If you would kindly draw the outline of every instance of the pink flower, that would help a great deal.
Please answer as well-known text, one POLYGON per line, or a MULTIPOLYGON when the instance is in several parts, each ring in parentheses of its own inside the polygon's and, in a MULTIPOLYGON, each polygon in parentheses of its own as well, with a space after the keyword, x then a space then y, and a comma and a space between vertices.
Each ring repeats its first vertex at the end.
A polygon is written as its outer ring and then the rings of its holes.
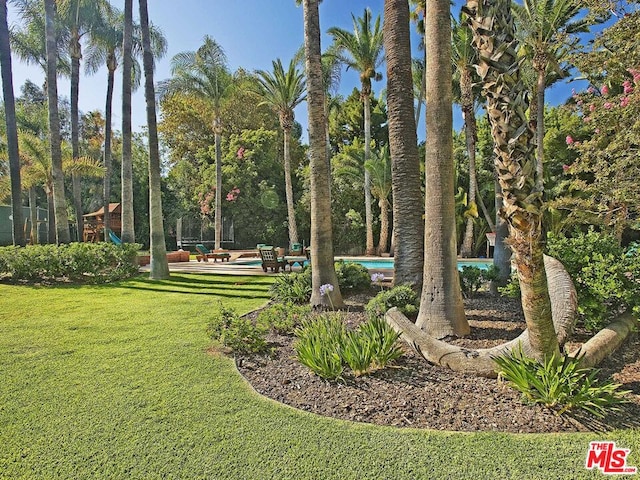
POLYGON ((607 95, 609 93, 609 89, 607 85, 603 85, 600 91, 602 95, 607 95))
POLYGON ((595 131, 596 134, 599 134, 600 133, 600 129, 598 128, 596 128, 595 131))
POLYGON ((633 92, 633 88, 630 81, 628 80, 626 80, 623 84, 623 92, 625 95, 633 92))
POLYGON ((563 164, 563 166, 562 167, 564 172, 566 173, 570 171, 571 167, 570 165, 563 164))
POLYGON ((596 92, 595 88, 592 87, 594 86, 589 86, 587 90, 588 93, 593 94, 596 92))
POLYGON ((603 106, 606 109, 611 109, 613 105, 609 102, 605 102, 603 106))
POLYGON ((591 117, 584 117, 584 121, 585 123, 589 123, 591 121, 591 117))
POLYGON ((592 103, 589 107, 589 111, 592 112, 596 110, 596 106, 593 104, 592 103))
POLYGON ((568 145, 572 145, 574 142, 573 138, 569 135, 566 138, 566 144, 568 145))
POLYGON ((237 152, 237 158, 240 159, 244 158, 244 154, 245 150, 244 147, 240 147, 237 152))
POLYGON ((620 102, 620 106, 622 107, 626 107, 629 104, 630 100, 630 98, 625 96, 624 98, 623 96, 620 102))

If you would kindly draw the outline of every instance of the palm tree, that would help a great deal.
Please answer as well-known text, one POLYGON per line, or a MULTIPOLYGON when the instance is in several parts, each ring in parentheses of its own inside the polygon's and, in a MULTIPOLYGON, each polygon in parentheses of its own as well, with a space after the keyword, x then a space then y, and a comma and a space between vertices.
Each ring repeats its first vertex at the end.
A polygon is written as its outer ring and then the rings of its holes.
POLYGON ((547 77, 549 70, 555 71, 559 78, 564 75, 560 63, 565 60, 572 42, 571 35, 577 33, 588 31, 591 21, 590 17, 576 18, 584 7, 583 2, 576 0, 524 0, 522 5, 514 2, 512 6, 513 16, 516 20, 519 37, 537 75, 536 92, 537 117, 536 122, 537 152, 536 177, 536 187, 539 191, 543 191, 543 185, 544 126, 545 91, 547 86, 547 77))
POLYGON ((368 171, 371 179, 371 189, 372 195, 378 199, 378 203, 380 210, 380 236, 377 251, 378 256, 388 252, 389 216, 389 212, 390 204, 388 200, 392 190, 391 161, 388 148, 383 148, 373 152, 369 160, 365 162, 364 166, 366 171, 368 171))
POLYGON ((320 41, 320 31, 318 5, 318 0, 303 0, 305 59, 307 82, 307 94, 308 110, 311 193, 311 244, 312 286, 311 305, 316 306, 340 308, 344 306, 335 271, 333 249, 330 192, 329 186, 330 182, 326 151, 325 120, 325 104, 320 41), (328 284, 333 285, 333 290, 321 295, 320 287, 328 284))
POLYGON ((387 110, 389 130, 389 145, 392 162, 393 230, 395 251, 394 280, 395 284, 408 284, 419 290, 422 283, 424 246, 424 224, 421 209, 415 208, 416 200, 422 198, 420 172, 420 167, 415 120, 413 114, 414 108, 412 90, 412 79, 408 5, 406 0, 385 0, 384 9, 384 45, 386 54, 387 76, 387 110))
POLYGON ((273 62, 273 73, 260 70, 256 72, 258 83, 258 94, 264 99, 261 105, 268 105, 278 113, 280 124, 283 131, 284 143, 284 161, 286 196, 288 219, 289 239, 290 245, 298 242, 297 223, 296 225, 293 191, 291 176, 290 145, 291 132, 294 122, 294 108, 305 99, 305 83, 303 74, 296 69, 296 61, 292 60, 286 73, 279 58, 273 62))
POLYGON ((47 89, 49 121, 53 200, 56 231, 56 243, 70 243, 70 236, 64 190, 64 180, 62 168, 62 160, 60 126, 58 107, 57 78, 57 47, 55 26, 56 22, 55 0, 45 0, 45 23, 47 66, 47 89))
MULTIPOLYGON (((106 169, 103 192, 105 239, 110 225, 108 207, 111 195, 111 151, 113 91, 115 78, 115 71, 123 58, 124 16, 115 9, 111 9, 105 17, 104 22, 94 33, 85 54, 86 59, 85 68, 87 73, 94 74, 103 66, 107 66, 107 87, 105 107, 105 134, 103 163, 106 169)), ((166 39, 160 30, 150 25, 151 46, 154 58, 162 58, 166 52, 167 46, 166 39)), ((140 66, 134 57, 132 63, 132 89, 136 89, 140 84, 140 66)), ((141 51, 141 45, 140 34, 133 37, 135 45, 134 50, 136 54, 141 51)), ((135 25, 134 30, 140 30, 135 25)))
POLYGON ((512 249, 520 283, 522 304, 533 353, 538 359, 551 357, 559 351, 558 342, 552 319, 551 306, 543 258, 542 229, 543 200, 534 175, 536 162, 532 130, 526 114, 527 104, 526 89, 519 75, 517 54, 518 43, 515 37, 510 0, 484 0, 480 9, 479 0, 467 0, 465 11, 470 17, 474 38, 474 44, 478 51, 477 71, 482 81, 494 140, 495 164, 502 193, 503 205, 501 211, 508 225, 510 235, 508 242, 512 249))
POLYGON ((477 180, 476 169, 476 143, 477 131, 475 119, 475 98, 473 88, 473 65, 476 59, 476 52, 472 45, 472 33, 467 24, 465 17, 462 13, 459 22, 453 20, 452 33, 452 60, 454 72, 454 80, 459 83, 460 90, 459 101, 463 114, 467 152, 469 160, 469 188, 467 200, 468 211, 476 213, 467 215, 466 226, 460 253, 462 257, 472 257, 474 217, 477 217, 476 193, 477 180))
POLYGON ((219 249, 221 245, 222 231, 222 166, 221 137, 223 130, 221 115, 221 103, 229 92, 233 82, 233 78, 228 70, 226 56, 221 46, 209 36, 205 36, 203 44, 196 52, 183 52, 174 56, 172 60, 172 78, 159 83, 158 89, 161 97, 166 95, 183 94, 191 95, 210 103, 213 111, 213 129, 215 137, 216 177, 215 248, 219 249))
POLYGON ((151 253, 150 278, 156 280, 168 279, 170 275, 167 260, 162 208, 161 173, 158 141, 156 107, 156 100, 153 77, 154 63, 151 41, 147 4, 147 0, 139 0, 139 4, 143 51, 143 62, 145 78, 145 94, 147 109, 147 115, 149 150, 149 183, 150 211, 150 235, 151 253))
POLYGON ((9 33, 7 17, 7 0, 0 0, 0 64, 2 80, 7 142, 11 185, 12 225, 13 245, 25 246, 25 239, 23 227, 23 216, 21 196, 20 161, 19 154, 16 119, 11 57, 11 50, 9 40, 9 33))
POLYGON ((124 0, 124 27, 122 41, 122 161, 120 167, 120 176, 121 188, 120 201, 122 205, 121 221, 122 225, 122 241, 126 243, 134 243, 136 237, 134 224, 133 203, 133 164, 131 154, 131 146, 133 139, 131 128, 131 96, 133 72, 133 0, 124 0))
POLYGON ((434 337, 441 338, 452 335, 461 336, 469 333, 469 326, 466 320, 458 276, 457 265, 454 190, 454 178, 452 124, 451 35, 450 9, 448 0, 434 0, 427 2, 425 20, 425 36, 431 40, 427 43, 426 84, 426 120, 428 131, 426 142, 426 155, 425 250, 424 275, 420 309, 416 325, 434 337))
MULTIPOLYGON (((352 15, 354 31, 350 32, 336 27, 330 28, 327 32, 333 36, 335 45, 338 49, 337 56, 343 64, 360 72, 361 88, 361 97, 363 102, 365 145, 365 161, 370 158, 371 136, 370 100, 371 92, 371 80, 381 80, 381 75, 376 69, 383 63, 383 39, 379 15, 376 19, 373 29, 371 25, 372 15, 370 9, 365 9, 363 17, 357 18, 352 15)), ((365 171, 364 191, 365 197, 366 247, 366 255, 373 255, 375 251, 373 235, 373 224, 371 204, 370 179, 369 174, 365 171)))

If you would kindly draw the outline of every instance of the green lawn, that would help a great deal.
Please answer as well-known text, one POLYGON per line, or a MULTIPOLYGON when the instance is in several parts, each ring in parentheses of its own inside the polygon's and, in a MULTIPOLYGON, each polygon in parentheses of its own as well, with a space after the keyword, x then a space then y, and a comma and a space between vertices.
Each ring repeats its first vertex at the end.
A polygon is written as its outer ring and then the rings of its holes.
POLYGON ((0 285, 0 479, 132 479, 176 478, 183 479, 427 479, 448 478, 545 479, 602 477, 600 473, 586 471, 583 466, 589 440, 615 439, 619 446, 632 449, 628 464, 640 467, 640 434, 639 430, 599 434, 533 435, 449 433, 378 427, 323 418, 285 407, 257 395, 238 375, 231 360, 207 353, 209 342, 205 334, 206 319, 220 301, 244 313, 265 303, 270 278, 193 275, 173 275, 170 281, 154 282, 141 278, 107 286, 74 286, 32 287, 0 285))

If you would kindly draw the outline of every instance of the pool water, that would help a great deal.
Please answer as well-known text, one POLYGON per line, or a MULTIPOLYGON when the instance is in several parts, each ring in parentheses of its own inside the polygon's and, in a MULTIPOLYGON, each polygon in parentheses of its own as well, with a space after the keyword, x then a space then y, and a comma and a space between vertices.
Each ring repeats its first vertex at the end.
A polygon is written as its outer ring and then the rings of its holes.
MULTIPOLYGON (((391 259, 377 259, 373 260, 355 259, 346 259, 345 263, 358 263, 370 270, 393 270, 394 266, 394 260, 390 258, 391 259)), ((458 269, 461 270, 465 266, 474 266, 486 271, 493 263, 493 261, 489 259, 485 260, 465 261, 458 261, 458 269)), ((261 260, 253 260, 248 262, 242 262, 246 265, 261 265, 261 260)), ((306 267, 310 262, 305 262, 306 267)))

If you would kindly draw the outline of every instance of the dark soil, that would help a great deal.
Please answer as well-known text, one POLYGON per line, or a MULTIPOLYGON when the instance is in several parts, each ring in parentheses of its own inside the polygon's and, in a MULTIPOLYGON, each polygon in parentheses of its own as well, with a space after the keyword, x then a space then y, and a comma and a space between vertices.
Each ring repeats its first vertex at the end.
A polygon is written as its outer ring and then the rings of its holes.
MULTIPOLYGON (((602 421, 580 415, 558 416, 552 411, 543 407, 522 404, 519 393, 497 380, 459 374, 427 362, 403 343, 404 354, 393 367, 364 376, 356 377, 346 374, 342 381, 328 382, 313 374, 295 359, 292 336, 270 334, 269 340, 275 349, 273 355, 249 355, 236 357, 238 369, 256 391, 275 400, 306 411, 341 419, 385 425, 461 431, 490 431, 538 433, 587 431, 638 426, 640 415, 640 342, 637 334, 633 335, 618 352, 601 364, 603 374, 612 375, 615 381, 623 384, 623 389, 633 391, 628 395, 630 402, 622 410, 602 421)), ((521 309, 516 301, 479 294, 476 298, 465 300, 467 317, 472 329, 471 337, 454 340, 456 344, 473 348, 487 348, 515 338, 525 327, 521 309)), ((345 314, 348 326, 352 328, 366 319, 362 307, 370 296, 360 295, 348 299, 349 311, 345 314)))

